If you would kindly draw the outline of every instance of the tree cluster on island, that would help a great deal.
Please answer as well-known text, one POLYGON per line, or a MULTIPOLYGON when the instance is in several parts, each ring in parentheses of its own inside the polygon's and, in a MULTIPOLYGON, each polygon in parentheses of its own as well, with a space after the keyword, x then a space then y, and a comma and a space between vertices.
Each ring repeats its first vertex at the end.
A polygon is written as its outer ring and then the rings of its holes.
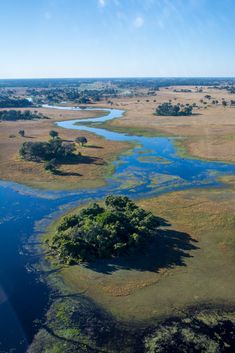
MULTIPOLYGON (((67 143, 62 140, 59 136, 58 132, 54 130, 51 130, 48 135, 52 138, 48 141, 44 142, 35 142, 27 141, 22 144, 19 150, 20 155, 24 160, 38 162, 45 162, 44 166, 45 170, 55 173, 57 171, 57 167, 62 163, 76 160, 78 163, 81 156, 80 152, 76 153, 76 147, 75 143, 67 143)), ((75 139, 75 142, 83 146, 87 141, 86 137, 80 136, 75 139)), ((20 129, 18 133, 21 137, 25 137, 25 131, 20 129)))
POLYGON ((59 162, 65 158, 72 157, 74 153, 75 149, 75 145, 72 143, 65 143, 58 137, 45 142, 24 142, 20 148, 20 156, 26 160, 39 162, 42 161, 48 161, 54 158, 59 162))
POLYGON ((24 160, 38 162, 45 162, 44 166, 45 170, 55 173, 56 171, 56 167, 61 163, 66 160, 71 160, 76 157, 75 152, 76 148, 74 143, 64 143, 62 139, 58 136, 58 132, 51 130, 49 134, 53 138, 46 142, 24 142, 21 146, 19 152, 20 155, 24 160))
POLYGON ((74 153, 75 149, 75 143, 65 143, 61 138, 57 136, 57 137, 50 140, 46 142, 24 142, 20 148, 20 156, 28 161, 33 161, 37 162, 44 161, 48 161, 54 158, 58 161, 62 161, 65 158, 72 157, 74 153))
POLYGON ((93 261, 97 259, 113 258, 134 253, 143 248, 156 236, 159 225, 159 218, 139 207, 127 197, 110 195, 105 198, 104 206, 101 206, 96 203, 82 209, 77 213, 64 217, 55 232, 52 238, 48 243, 53 254, 61 263, 72 264, 93 261))
POLYGON ((166 102, 161 104, 156 108, 156 112, 155 114, 159 116, 191 116, 193 112, 193 105, 188 104, 184 105, 179 103, 174 105, 170 102, 166 102))
POLYGON ((16 98, 4 97, 0 97, 0 108, 21 108, 30 107, 34 104, 32 102, 25 98, 16 98))
POLYGON ((24 110, 26 111, 14 110, 3 110, 1 111, 0 112, 0 121, 9 121, 26 120, 43 119, 47 119, 49 118, 43 115, 44 114, 39 113, 36 111, 24 110))

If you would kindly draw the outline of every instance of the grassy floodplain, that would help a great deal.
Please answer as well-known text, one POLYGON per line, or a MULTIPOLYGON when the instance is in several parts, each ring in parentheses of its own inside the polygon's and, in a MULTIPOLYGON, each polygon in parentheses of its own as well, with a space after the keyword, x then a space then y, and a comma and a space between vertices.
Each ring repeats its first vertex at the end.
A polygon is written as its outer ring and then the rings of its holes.
POLYGON ((70 120, 82 118, 98 117, 106 114, 102 111, 69 111, 44 108, 35 109, 50 118, 45 120, 21 121, 12 122, 7 121, 1 122, 0 141, 0 179, 9 180, 38 188, 63 190, 68 189, 91 188, 101 186, 105 184, 105 178, 111 175, 114 169, 112 162, 120 154, 131 149, 131 144, 124 142, 109 141, 90 133, 60 128, 54 125, 56 121, 70 120), (22 143, 28 141, 47 141, 49 138, 49 132, 52 128, 58 131, 60 137, 65 141, 73 141, 78 136, 85 136, 88 141, 87 147, 81 147, 77 146, 77 152, 81 152, 83 156, 87 157, 88 162, 76 164, 62 164, 60 168, 60 175, 52 174, 45 171, 43 163, 37 163, 22 160, 19 155, 19 148, 22 143), (25 130, 25 138, 18 135, 19 129, 25 130))
MULTIPOLYGON (((226 305, 235 305, 234 298, 234 254, 235 248, 234 237, 234 213, 235 207, 234 178, 230 177, 228 187, 221 189, 211 189, 191 190, 175 192, 158 197, 137 202, 142 207, 161 217, 165 223, 161 230, 158 241, 149 253, 132 258, 117 260, 101 260, 87 266, 83 265, 68 267, 64 266, 58 271, 65 283, 75 293, 84 293, 119 319, 137 321, 179 315, 188 307, 210 304, 215 306, 226 305)), ((57 220, 51 227, 46 237, 50 238, 59 221, 57 220)))
MULTIPOLYGON (((216 323, 219 320, 235 320, 234 280, 234 215, 235 206, 234 176, 221 178, 225 184, 222 188, 196 189, 174 192, 157 197, 137 201, 140 206, 162 218, 162 226, 158 237, 149 251, 129 258, 102 260, 87 264, 72 266, 59 265, 47 254, 48 263, 46 269, 48 280, 56 289, 56 294, 47 315, 47 319, 33 342, 30 352, 50 353, 81 351, 94 352, 99 347, 98 351, 117 352, 121 341, 126 353, 132 352, 138 346, 143 350, 143 340, 150 325, 160 325, 159 332, 164 329, 166 320, 187 320, 192 323, 195 317, 201 316, 196 320, 216 323)), ((43 121, 1 122, 1 177, 36 187, 64 189, 97 187, 103 185, 105 176, 112 174, 114 166, 110 163, 121 153, 128 153, 131 147, 129 143, 109 141, 89 133, 62 129, 53 125, 57 121, 103 115, 103 112, 67 111, 39 108, 38 110, 51 119, 43 121), (48 139, 48 133, 53 127, 58 131, 63 140, 71 141, 81 134, 88 138, 87 148, 76 147, 85 156, 95 158, 97 163, 71 164, 61 166, 62 174, 54 175, 45 172, 42 164, 22 161, 18 156, 18 148, 23 141, 44 141, 48 139), (26 137, 18 136, 17 129, 25 129, 26 137), (13 138, 9 138, 13 134, 17 135, 13 138)), ((191 92, 176 92, 174 87, 160 89, 156 96, 146 99, 146 95, 132 98, 126 97, 112 99, 112 108, 125 109, 125 113, 122 119, 117 119, 98 125, 98 127, 132 135, 175 137, 174 141, 181 157, 193 156, 198 159, 223 160, 230 163, 234 163, 234 107, 223 107, 221 103, 223 95, 228 101, 233 97, 226 91, 205 87, 202 93, 196 92, 196 87, 191 87, 191 92), (170 100, 176 103, 197 103, 193 116, 161 117, 153 114, 158 104, 170 100), (203 106, 201 102, 207 93, 221 102, 213 106, 209 100, 203 106)), ((125 175, 121 173, 115 177, 117 181, 124 180, 119 189, 131 188, 134 196, 135 190, 142 182, 130 172, 125 175)), ((140 154, 138 161, 142 163, 167 163, 165 159, 140 154)), ((156 174, 149 187, 160 190, 159 179, 175 177, 167 174, 156 174)), ((60 220, 56 220, 51 226, 44 238, 49 240, 60 220)), ((147 353, 153 352, 154 338, 146 338, 147 353)), ((103 107, 110 107, 107 101, 102 101, 92 106, 103 107)), ((186 321, 181 321, 180 329, 185 326, 186 321)))
POLYGON ((175 92, 176 87, 172 86, 165 88, 161 88, 155 97, 146 98, 146 96, 135 98, 126 97, 112 99, 114 108, 125 109, 126 111, 122 119, 115 119, 104 124, 103 127, 114 131, 132 134, 150 136, 172 136, 181 137, 180 145, 186 153, 188 155, 198 158, 210 160, 222 160, 228 162, 235 162, 235 145, 234 141, 235 127, 235 108, 230 106, 224 107, 221 104, 222 98, 228 101, 234 99, 233 95, 224 89, 218 90, 211 87, 204 87, 202 92, 198 92, 195 86, 181 86, 182 89, 186 88, 191 90, 191 92, 175 92), (175 104, 191 104, 196 103, 197 107, 193 109, 194 114, 191 116, 168 116, 157 116, 153 115, 157 105, 170 100, 175 104), (205 95, 211 95, 211 100, 205 99, 205 95), (212 104, 212 100, 218 100, 219 104, 212 104))
MULTIPOLYGON (((154 347, 169 337, 173 338, 174 332, 180 332, 185 341, 194 340, 208 348, 210 352, 218 352, 217 347, 222 342, 230 348, 232 338, 227 332, 228 327, 221 333, 214 334, 215 328, 223 323, 235 321, 234 279, 235 271, 234 260, 235 244, 234 240, 235 202, 234 176, 228 176, 221 179, 224 183, 224 187, 218 188, 179 191, 148 199, 138 201, 138 205, 162 218, 162 226, 156 243, 149 252, 130 258, 115 260, 100 260, 87 266, 83 265, 69 266, 58 265, 49 257, 48 280, 57 288, 58 292, 48 313, 46 323, 35 338, 30 352, 60 352, 62 345, 65 352, 74 352, 80 347, 81 351, 92 351, 117 352, 121 344, 124 352, 131 352, 138 347, 139 351, 154 352, 154 347), (147 329, 151 323, 157 331, 147 329), (213 334, 209 339, 207 335, 210 330, 213 334), (99 336, 95 334, 99 329, 99 336)), ((50 240, 61 219, 57 219, 49 228, 42 240, 50 240)), ((75 213, 75 209, 68 213, 75 213)))
MULTIPOLYGON (((204 87, 203 92, 198 92, 195 86, 189 86, 191 92, 175 92, 176 86, 166 88, 162 88, 158 91, 156 96, 146 99, 146 95, 132 98, 126 97, 112 99, 112 108, 123 109, 125 113, 121 119, 116 119, 97 125, 101 128, 131 135, 140 135, 152 137, 163 136, 178 137, 174 141, 179 153, 182 157, 192 156, 196 158, 229 162, 235 162, 235 142, 234 138, 235 128, 235 108, 230 106, 224 107, 220 104, 212 105, 212 98, 221 102, 223 97, 228 101, 233 99, 233 95, 225 90, 217 90, 210 87, 204 87), (193 116, 164 117, 153 115, 157 105, 170 100, 175 103, 191 104, 196 103, 193 116), (205 95, 211 95, 211 100, 205 99, 205 95), (202 104, 202 99, 207 104, 202 104)), ((20 145, 25 141, 47 141, 49 131, 55 128, 54 122, 79 118, 97 117, 106 114, 100 111, 62 111, 37 107, 37 111, 51 118, 46 120, 8 122, 8 121, 1 122, 0 141, 0 175, 1 179, 13 181, 35 187, 53 189, 71 189, 103 186, 105 177, 112 174, 114 167, 111 162, 120 154, 131 148, 127 142, 110 141, 86 132, 82 132, 89 141, 87 148, 77 149, 84 155, 93 159, 93 163, 71 164, 62 165, 60 175, 53 175, 45 171, 42 163, 26 162, 20 159, 18 152, 20 145), (25 137, 18 136, 18 129, 25 129, 25 137)), ((56 129, 64 140, 71 141, 81 134, 80 132, 56 127, 56 129)), ((106 100, 92 105, 94 107, 110 107, 106 100)), ((96 122, 87 124, 96 126, 96 122)), ((36 108, 27 108, 33 110, 36 108)))

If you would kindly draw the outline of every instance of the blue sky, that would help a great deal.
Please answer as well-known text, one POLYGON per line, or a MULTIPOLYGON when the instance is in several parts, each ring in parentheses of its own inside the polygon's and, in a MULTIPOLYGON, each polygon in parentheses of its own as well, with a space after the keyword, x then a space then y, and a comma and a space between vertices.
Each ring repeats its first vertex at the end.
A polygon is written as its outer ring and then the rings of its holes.
POLYGON ((235 76, 235 0, 229 0, 0 0, 0 78, 57 77, 124 77, 139 76, 143 77, 152 76, 235 76))

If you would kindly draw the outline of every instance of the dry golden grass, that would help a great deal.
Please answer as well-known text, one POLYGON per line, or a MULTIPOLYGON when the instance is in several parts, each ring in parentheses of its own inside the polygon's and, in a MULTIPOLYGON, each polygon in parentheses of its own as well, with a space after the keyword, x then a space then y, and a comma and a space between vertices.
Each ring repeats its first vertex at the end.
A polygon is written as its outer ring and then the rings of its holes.
POLYGON ((127 129, 138 128, 151 132, 156 131, 156 135, 160 133, 177 136, 186 137, 182 142, 189 154, 198 157, 208 159, 231 161, 235 162, 235 108, 225 107, 224 109, 221 105, 215 106, 211 104, 212 99, 218 100, 221 104, 222 97, 229 102, 235 96, 224 90, 218 90, 206 87, 202 93, 195 93, 195 87, 186 87, 192 89, 193 93, 187 93, 181 92, 179 93, 173 92, 175 88, 186 88, 184 87, 169 87, 168 89, 162 88, 155 97, 113 99, 113 107, 118 108, 125 109, 126 113, 122 119, 115 120, 109 123, 109 127, 118 128, 122 127, 127 129), (195 115, 188 117, 162 117, 153 115, 157 105, 170 100, 174 104, 178 103, 189 104, 195 103, 199 105, 201 109, 194 109, 195 115), (204 105, 199 101, 202 99, 208 102, 208 107, 204 110, 204 105), (213 96, 210 102, 204 98, 207 94, 213 96))
POLYGON ((56 121, 76 119, 77 118, 87 118, 93 116, 100 116, 103 112, 73 111, 61 111, 50 109, 41 108, 36 110, 51 118, 48 120, 22 121, 12 122, 0 122, 0 178, 37 187, 52 189, 72 189, 84 187, 96 187, 104 184, 104 176, 110 168, 110 162, 120 153, 131 147, 128 143, 116 142, 109 141, 89 133, 60 128, 54 125, 56 121), (81 134, 87 137, 89 146, 77 149, 85 156, 97 158, 97 162, 88 164, 72 164, 62 165, 60 169, 64 175, 53 175, 45 171, 43 163, 39 163, 24 161, 20 158, 18 152, 21 144, 26 141, 45 141, 49 139, 49 131, 52 129, 57 130, 61 138, 69 141, 73 140, 81 134), (26 136, 23 138, 18 135, 18 129, 24 129, 26 136), (10 135, 15 135, 15 138, 9 138, 10 135))

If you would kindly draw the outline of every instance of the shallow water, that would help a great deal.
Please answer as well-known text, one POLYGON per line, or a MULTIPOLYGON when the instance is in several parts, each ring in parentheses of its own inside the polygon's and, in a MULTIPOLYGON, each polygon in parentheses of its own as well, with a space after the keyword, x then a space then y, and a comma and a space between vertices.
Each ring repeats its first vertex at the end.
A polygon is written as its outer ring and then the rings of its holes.
MULTIPOLYGON (((131 136, 85 125, 88 121, 98 123, 121 117, 124 111, 113 109, 101 109, 109 113, 101 118, 79 119, 70 121, 58 122, 57 125, 64 128, 74 129, 92 132, 105 138, 120 141, 128 141, 136 143, 132 153, 120 156, 116 163, 116 170, 113 176, 108 180, 106 186, 96 189, 72 191, 45 191, 33 189, 15 183, 2 181, 0 185, 0 351, 7 352, 13 347, 18 352, 25 352, 27 346, 38 328, 32 323, 36 319, 42 319, 48 304, 50 292, 45 283, 40 281, 39 273, 32 271, 32 266, 37 260, 37 255, 29 254, 26 247, 32 234, 37 234, 38 230, 42 231, 51 221, 54 217, 60 215, 67 209, 88 201, 101 198, 110 193, 128 195, 134 198, 148 197, 175 190, 180 190, 191 187, 204 187, 220 185, 216 178, 223 175, 235 173, 235 165, 217 162, 212 162, 181 158, 176 153, 172 138, 162 137, 151 137, 131 136), (84 125, 74 125, 76 122, 84 125)), ((68 109, 79 110, 79 108, 56 107, 59 109, 68 109)), ((91 108, 88 110, 98 110, 91 108)))

